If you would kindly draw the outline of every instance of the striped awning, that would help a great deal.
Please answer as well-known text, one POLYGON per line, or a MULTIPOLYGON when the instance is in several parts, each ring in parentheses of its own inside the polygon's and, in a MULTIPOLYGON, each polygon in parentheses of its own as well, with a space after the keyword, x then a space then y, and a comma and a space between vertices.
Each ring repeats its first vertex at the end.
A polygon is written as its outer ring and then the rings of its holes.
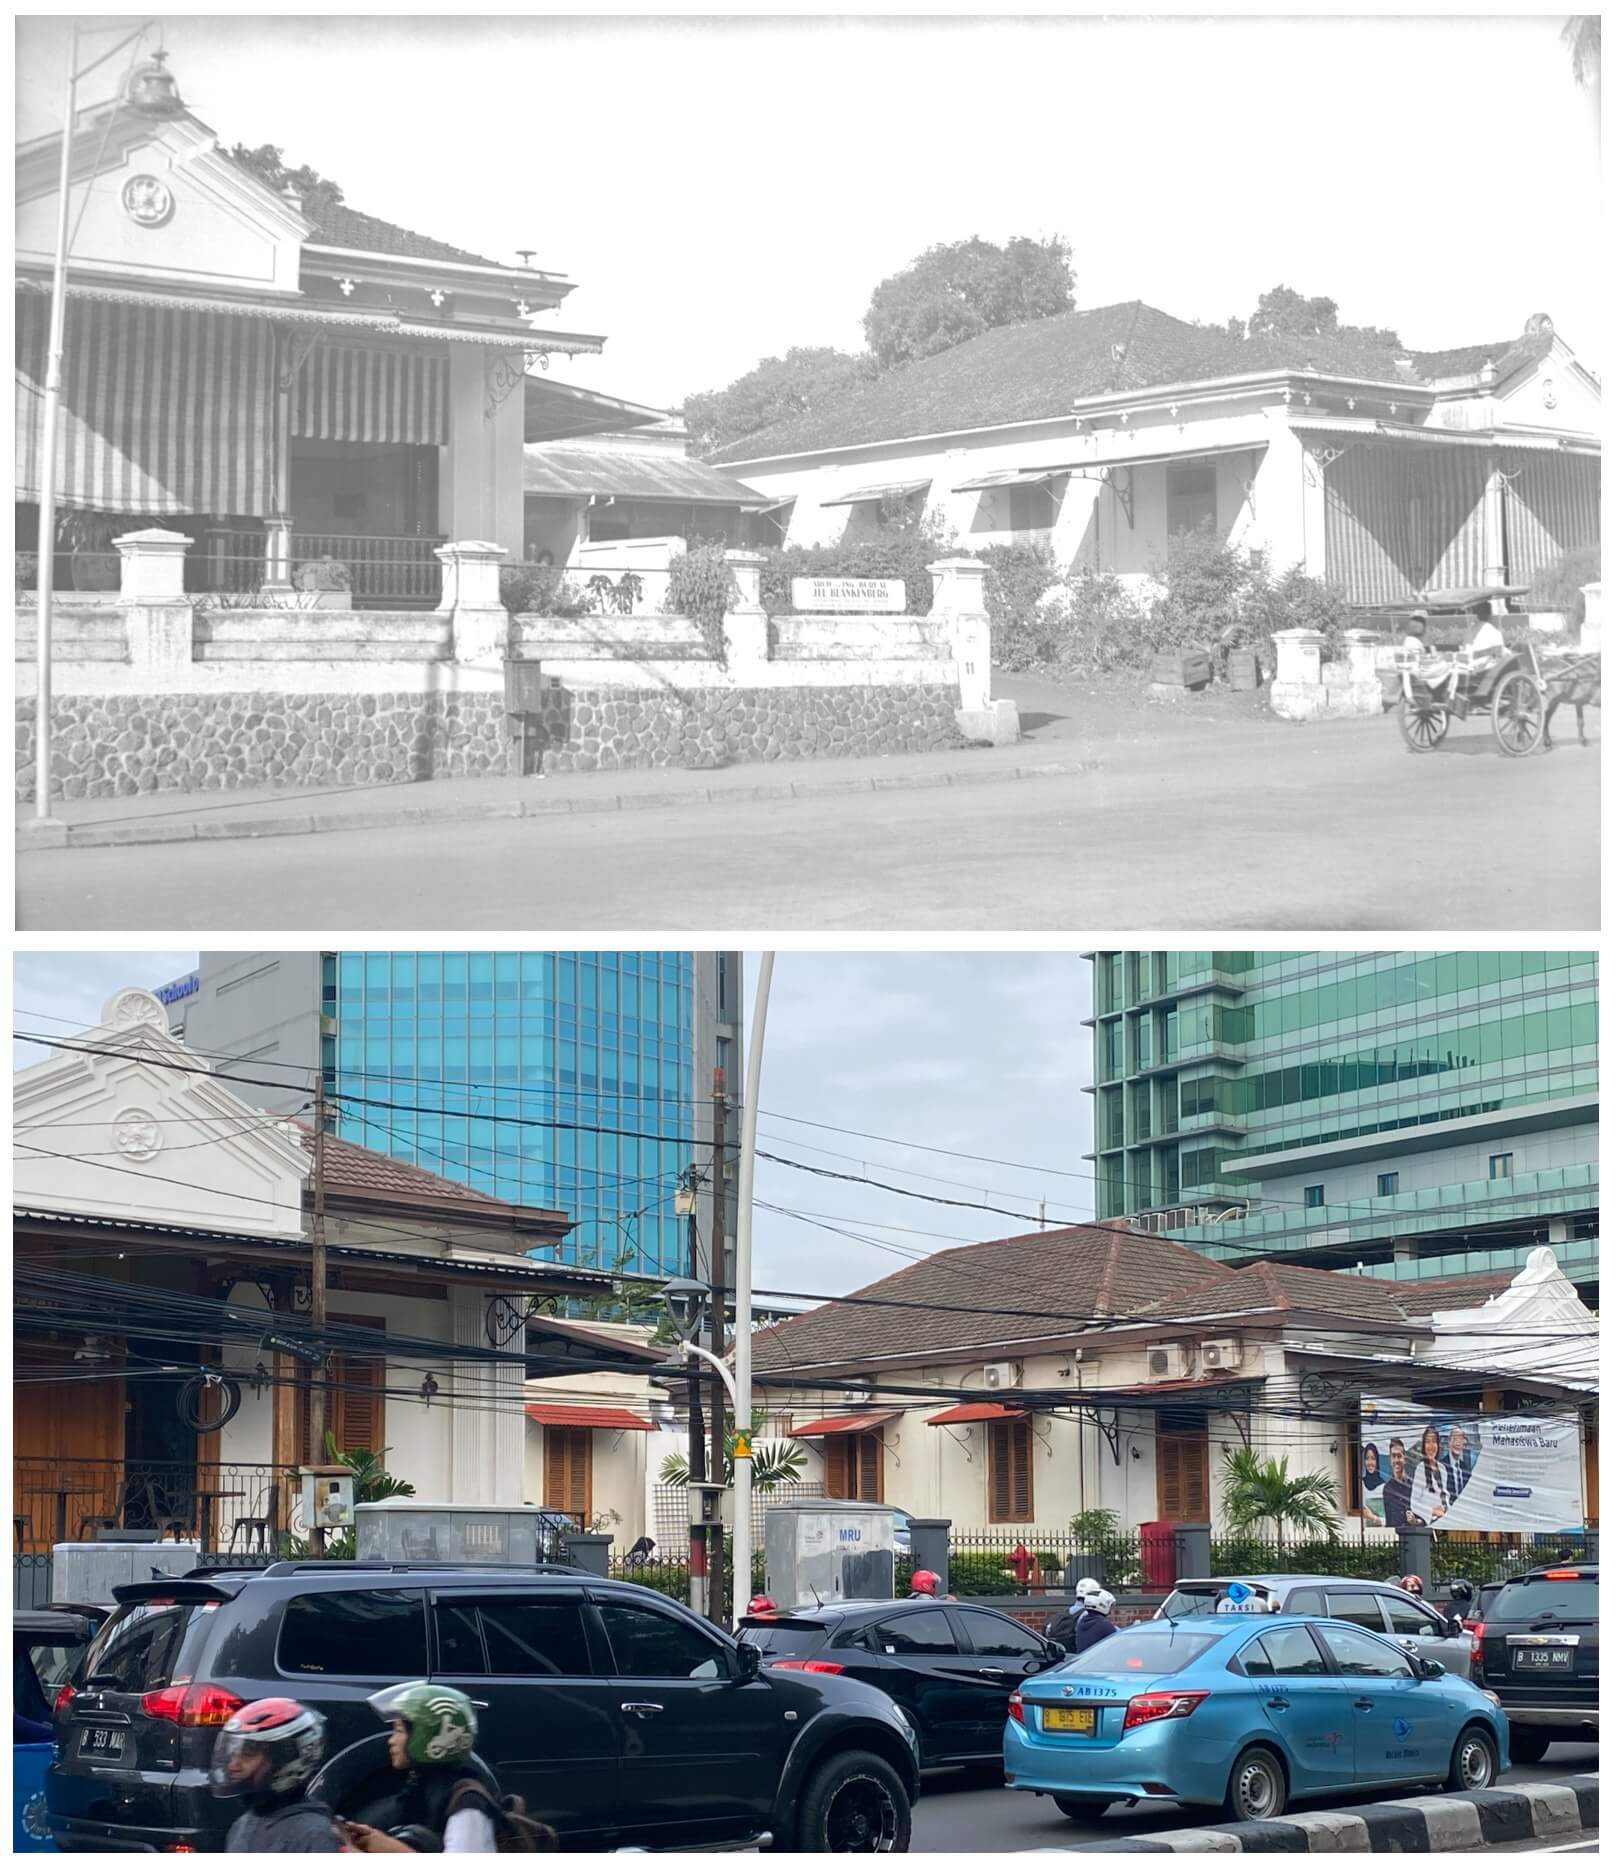
POLYGON ((311 351, 298 374, 293 401, 291 431, 294 439, 350 442, 446 445, 449 439, 448 403, 449 361, 446 354, 378 346, 320 343, 311 351))
MULTIPOLYGON (((63 506, 122 514, 213 514, 264 517, 274 510, 273 446, 276 336, 270 323, 206 311, 70 297, 66 309, 56 493, 63 506)), ((40 458, 49 301, 34 292, 16 295, 15 497, 31 501, 40 497, 40 458)))

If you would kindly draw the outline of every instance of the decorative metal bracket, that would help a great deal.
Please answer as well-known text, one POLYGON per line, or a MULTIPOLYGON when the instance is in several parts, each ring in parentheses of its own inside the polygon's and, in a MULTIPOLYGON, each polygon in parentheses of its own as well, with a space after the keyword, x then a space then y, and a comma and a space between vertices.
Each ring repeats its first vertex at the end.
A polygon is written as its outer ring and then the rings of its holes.
POLYGON ((536 362, 541 370, 549 371, 549 351, 539 347, 524 347, 521 351, 501 352, 492 357, 485 367, 486 397, 484 409, 485 420, 491 420, 494 413, 525 380, 528 366, 536 362))
POLYGON ((1363 1388, 1361 1379, 1318 1372, 1306 1372, 1299 1378, 1299 1401, 1306 1412, 1334 1410, 1347 1401, 1358 1398, 1363 1388))
POLYGON ((1045 1448, 1048 1458, 1054 1455, 1054 1447, 1048 1427, 1045 1432, 1041 1433, 1041 1417, 1036 1413, 1031 1413, 1029 1417, 1030 1429, 1032 1437, 1040 1441, 1045 1448))
POLYGON ((318 334, 294 333, 283 329, 281 333, 281 351, 277 373, 277 386, 283 392, 289 392, 294 388, 299 374, 319 339, 318 334))
POLYGON ((1314 445, 1304 444, 1304 467, 1306 480, 1311 487, 1322 486, 1324 472, 1347 451, 1327 444, 1314 445))
POLYGON ((486 1312, 485 1327, 487 1340, 491 1347, 502 1348, 510 1344, 525 1326, 527 1314, 516 1306, 505 1295, 496 1295, 489 1303, 486 1312))
POLYGON ((1110 467, 1105 471, 1107 483, 1125 516, 1130 530, 1134 530, 1133 466, 1124 465, 1110 467), (1126 477, 1121 484, 1120 475, 1126 477))
POLYGON ((1110 1423, 1102 1417, 1100 1410, 1094 1406, 1081 1403, 1076 1406, 1076 1412, 1081 1422, 1087 1420, 1100 1432, 1109 1447, 1115 1467, 1121 1465, 1119 1410, 1112 1410, 1110 1423))

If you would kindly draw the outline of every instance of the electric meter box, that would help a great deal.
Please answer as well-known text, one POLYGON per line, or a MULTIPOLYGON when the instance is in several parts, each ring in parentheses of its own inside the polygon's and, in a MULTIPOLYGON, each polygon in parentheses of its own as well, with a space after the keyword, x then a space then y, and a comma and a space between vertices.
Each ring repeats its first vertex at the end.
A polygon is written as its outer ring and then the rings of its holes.
POLYGON ((100 1541, 59 1543, 51 1548, 51 1601, 114 1606, 114 1587, 148 1581, 154 1578, 181 1577, 203 1563, 198 1543, 167 1541, 139 1542, 100 1541))
POLYGON ((863 1502, 816 1499, 765 1508, 765 1591, 782 1610, 843 1600, 892 1599, 894 1592, 895 1568, 894 1515, 890 1508, 863 1502))
POLYGON ((534 1507, 431 1504, 411 1498, 353 1505, 357 1558, 388 1562, 435 1561, 534 1564, 538 1558, 538 1521, 534 1507))

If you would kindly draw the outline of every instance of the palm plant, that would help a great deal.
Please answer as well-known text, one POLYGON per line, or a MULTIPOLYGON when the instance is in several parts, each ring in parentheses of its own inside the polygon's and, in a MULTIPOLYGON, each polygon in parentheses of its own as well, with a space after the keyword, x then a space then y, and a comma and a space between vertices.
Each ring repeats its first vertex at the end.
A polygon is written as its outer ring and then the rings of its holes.
POLYGON ((1277 1544, 1283 1544, 1288 1523, 1307 1533, 1324 1533, 1334 1528, 1340 1513, 1333 1481, 1326 1473, 1290 1475, 1287 1457, 1261 1459, 1248 1448, 1225 1451, 1225 1515, 1238 1533, 1273 1521, 1277 1544))
MULTIPOLYGON (((771 1493, 779 1486, 796 1480, 800 1477, 806 1457, 802 1447, 792 1441, 761 1443, 756 1438, 764 1426, 765 1415, 761 1409, 753 1412, 752 1432, 755 1439, 752 1461, 754 1491, 761 1493, 771 1493)), ((691 1479, 686 1456, 672 1451, 661 1465, 660 1478, 664 1484, 683 1486, 691 1479)), ((734 1415, 727 1411, 724 1423, 724 1483, 731 1486, 734 1481, 734 1463, 732 1455, 735 1439, 734 1415)))
POLYGON ((339 1450, 334 1433, 328 1429, 324 1437, 327 1462, 347 1468, 354 1478, 354 1499, 356 1503, 370 1503, 396 1497, 415 1496, 414 1485, 393 1476, 383 1465, 383 1458, 388 1451, 385 1447, 374 1452, 363 1448, 339 1450))

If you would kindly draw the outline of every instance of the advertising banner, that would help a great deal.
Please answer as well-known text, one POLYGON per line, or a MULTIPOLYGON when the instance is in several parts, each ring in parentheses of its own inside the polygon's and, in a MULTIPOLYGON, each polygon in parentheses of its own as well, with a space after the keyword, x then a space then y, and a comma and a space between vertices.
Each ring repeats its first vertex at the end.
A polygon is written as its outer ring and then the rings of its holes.
POLYGON ((1514 1415, 1448 1410, 1408 1400, 1361 1398, 1361 1488, 1367 1517, 1386 1526, 1423 1525, 1436 1530, 1546 1533, 1583 1528, 1580 1425, 1576 1416, 1514 1415))

